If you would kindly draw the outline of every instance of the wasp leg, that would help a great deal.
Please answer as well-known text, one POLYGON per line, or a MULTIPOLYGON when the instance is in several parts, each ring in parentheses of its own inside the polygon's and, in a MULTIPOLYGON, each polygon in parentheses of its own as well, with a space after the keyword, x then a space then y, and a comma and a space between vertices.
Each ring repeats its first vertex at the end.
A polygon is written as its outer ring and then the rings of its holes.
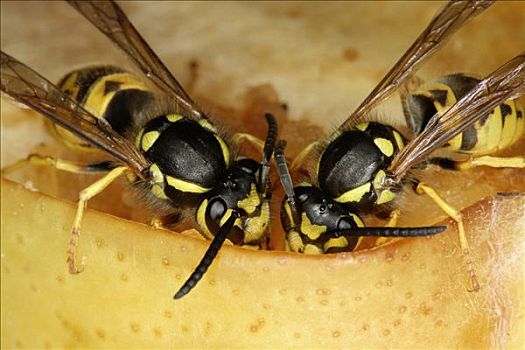
POLYGON ((462 254, 464 255, 467 266, 467 273, 469 277, 470 286, 469 287, 469 291, 478 291, 480 287, 471 258, 471 253, 463 223, 462 216, 460 212, 451 206, 438 195, 434 189, 420 182, 416 187, 416 192, 420 194, 426 194, 440 208, 457 223, 459 237, 462 254))
POLYGON ((94 164, 84 164, 65 160, 48 156, 44 156, 37 154, 30 154, 27 158, 19 160, 13 164, 5 167, 1 170, 3 175, 11 173, 28 165, 41 166, 50 166, 62 171, 78 174, 100 172, 106 172, 110 170, 111 166, 109 162, 105 162, 94 164))
POLYGON ((501 157, 483 156, 481 157, 473 158, 466 161, 462 161, 454 162, 455 169, 460 170, 467 169, 479 166, 487 166, 497 168, 525 168, 525 159, 522 157, 501 157))
POLYGON ((385 225, 385 227, 396 227, 400 214, 400 210, 396 209, 390 213, 390 215, 389 219, 385 225))
POLYGON ((294 159, 291 164, 289 168, 290 172, 292 172, 300 168, 304 163, 308 156, 320 143, 319 141, 316 141, 311 143, 302 150, 294 159))
POLYGON ((67 262, 69 266, 69 273, 76 274, 83 270, 83 268, 79 270, 76 264, 76 249, 78 245, 78 241, 80 234, 80 226, 84 212, 86 208, 88 200, 101 192, 117 178, 130 168, 126 166, 119 166, 112 170, 103 177, 80 192, 77 210, 72 229, 67 254, 67 262))
POLYGON ((179 212, 175 212, 164 216, 154 216, 150 222, 150 225, 154 227, 155 229, 168 228, 172 227, 180 223, 181 221, 181 215, 179 212))
POLYGON ((250 143, 262 151, 264 148, 264 141, 263 141, 256 137, 250 134, 246 133, 237 133, 233 135, 232 142, 237 146, 241 144, 241 143, 248 142, 250 143))
MULTIPOLYGON (((389 216, 389 220, 385 223, 384 227, 396 227, 397 225, 400 214, 400 210, 396 209, 392 211, 391 211, 389 216)), ((378 237, 375 242, 373 246, 379 246, 384 244, 396 238, 382 237, 378 237)), ((360 237, 359 237, 358 241, 354 250, 358 250, 362 248, 360 246, 363 242, 363 241, 366 237, 362 236, 360 237)))

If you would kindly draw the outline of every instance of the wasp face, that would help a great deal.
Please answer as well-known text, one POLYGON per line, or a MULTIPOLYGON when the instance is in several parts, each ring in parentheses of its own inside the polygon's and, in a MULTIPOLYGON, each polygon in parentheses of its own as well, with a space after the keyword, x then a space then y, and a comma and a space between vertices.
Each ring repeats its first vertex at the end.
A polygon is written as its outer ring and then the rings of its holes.
POLYGON ((233 210, 240 212, 242 216, 236 220, 235 225, 228 237, 235 245, 252 245, 257 246, 261 243, 268 226, 269 218, 269 201, 257 192, 257 175, 260 169, 260 164, 253 159, 241 159, 234 162, 228 169, 220 184, 213 189, 200 205, 197 217, 200 225, 209 234, 213 236, 230 216, 233 210))
POLYGON ((281 209, 281 218, 287 233, 287 240, 292 251, 315 254, 326 253, 331 253, 339 251, 351 251, 355 246, 357 242, 357 237, 346 237, 339 234, 341 230, 364 226, 361 218, 354 214, 349 212, 340 204, 333 200, 318 188, 308 184, 304 184, 294 188, 297 201, 298 217, 294 217, 289 201, 285 200, 281 209))

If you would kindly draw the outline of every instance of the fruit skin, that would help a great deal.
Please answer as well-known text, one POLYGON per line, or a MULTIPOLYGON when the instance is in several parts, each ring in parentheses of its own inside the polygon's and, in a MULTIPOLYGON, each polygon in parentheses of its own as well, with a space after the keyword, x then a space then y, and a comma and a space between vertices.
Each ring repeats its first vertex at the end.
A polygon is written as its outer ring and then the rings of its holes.
POLYGON ((189 296, 174 302, 171 297, 208 246, 203 241, 88 210, 83 228, 79 254, 86 257, 86 270, 77 276, 69 275, 65 261, 68 232, 74 212, 74 205, 25 189, 20 185, 2 179, 2 305, 2 347, 22 346, 27 347, 237 347, 290 346, 305 347, 381 347, 470 348, 493 347, 518 348, 524 345, 524 235, 525 194, 487 198, 464 211, 467 231, 473 244, 474 259, 482 284, 481 292, 471 294, 465 290, 461 257, 452 223, 447 233, 433 237, 393 242, 386 246, 358 253, 313 257, 277 252, 255 252, 236 247, 224 247, 205 279, 189 296))

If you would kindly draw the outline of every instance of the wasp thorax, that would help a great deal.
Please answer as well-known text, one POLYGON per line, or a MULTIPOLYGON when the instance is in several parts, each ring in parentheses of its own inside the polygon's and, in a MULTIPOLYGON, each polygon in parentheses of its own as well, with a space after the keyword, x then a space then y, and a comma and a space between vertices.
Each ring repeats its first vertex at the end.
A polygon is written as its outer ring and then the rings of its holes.
POLYGON ((404 146, 403 138, 396 130, 389 126, 373 122, 366 122, 358 125, 353 129, 344 131, 331 142, 321 156, 318 168, 318 182, 321 189, 337 202, 347 204, 365 209, 390 201, 394 198, 393 192, 384 187, 385 172, 394 157, 404 146))
POLYGON ((173 114, 158 117, 148 122, 141 131, 136 141, 137 145, 152 164, 150 172, 154 180, 153 191, 154 195, 162 199, 169 199, 178 205, 196 205, 202 196, 220 183, 226 171, 229 160, 229 151, 221 137, 206 124, 178 115, 173 114))

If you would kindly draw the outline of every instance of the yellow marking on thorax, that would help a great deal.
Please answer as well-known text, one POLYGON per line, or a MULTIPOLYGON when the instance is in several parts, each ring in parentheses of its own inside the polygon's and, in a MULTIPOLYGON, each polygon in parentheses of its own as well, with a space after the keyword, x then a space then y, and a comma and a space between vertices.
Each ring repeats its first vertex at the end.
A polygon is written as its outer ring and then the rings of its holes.
POLYGON ((375 176, 373 181, 373 185, 374 189, 382 189, 383 186, 382 185, 384 177, 385 179, 386 173, 384 170, 378 170, 375 176))
POLYGON ((170 114, 166 115, 166 118, 169 122, 174 123, 184 118, 182 115, 176 114, 170 114))
POLYGON ((355 128, 359 130, 364 132, 368 127, 369 126, 369 122, 362 122, 355 126, 355 128))
POLYGON ((392 156, 394 152, 394 146, 391 141, 385 138, 375 138, 374 140, 374 144, 378 147, 381 152, 388 157, 392 156))
POLYGON ((203 118, 198 121, 198 122, 203 128, 213 133, 221 148, 225 162, 226 165, 230 165, 230 153, 229 148, 225 142, 218 134, 217 128, 207 119, 203 118))
POLYGON ((341 237, 333 238, 329 239, 323 246, 325 253, 328 249, 333 248, 343 248, 348 247, 348 240, 343 236, 339 236, 341 237))
POLYGON ((152 177, 152 182, 157 183, 163 183, 164 181, 164 175, 156 163, 154 163, 150 166, 149 171, 152 177))
POLYGON ((242 209, 248 214, 252 214, 258 207, 261 203, 259 195, 257 192, 255 185, 252 182, 250 192, 247 198, 238 201, 237 206, 242 209))
POLYGON ((311 239, 312 240, 317 240, 320 236, 321 234, 325 233, 327 229, 326 226, 318 225, 311 223, 311 222, 306 214, 307 213, 302 213, 301 230, 301 232, 311 239))
POLYGON ((356 188, 355 188, 348 191, 333 200, 341 203, 356 202, 360 202, 363 197, 366 193, 370 192, 371 186, 370 182, 368 182, 356 188))
POLYGON ((202 127, 212 132, 212 133, 217 134, 217 128, 207 119, 203 119, 205 118, 201 119, 198 122, 202 127))
POLYGON ((226 165, 230 165, 230 153, 229 148, 225 142, 218 134, 217 128, 207 119, 203 118, 198 121, 201 126, 206 129, 212 132, 213 133, 221 148, 223 155, 224 160, 226 165))
POLYGON ((402 137, 396 130, 392 130, 395 140, 399 150, 402 150, 404 147, 404 142, 402 137))
POLYGON ((376 174, 376 175, 373 181, 373 185, 375 190, 379 193, 378 197, 376 201, 376 204, 383 204, 392 201, 395 197, 395 193, 388 189, 384 189, 382 185, 384 179, 386 175, 385 171, 381 170, 379 170, 376 174))
POLYGON ((166 175, 166 180, 169 186, 170 186, 182 192, 193 193, 203 193, 207 192, 211 189, 210 188, 206 188, 194 183, 176 178, 171 176, 166 175))
POLYGON ((222 150, 223 155, 225 162, 226 165, 230 165, 230 154, 229 149, 225 142, 224 141, 219 135, 215 134, 214 135, 215 137, 219 143, 222 150))
POLYGON ((158 131, 150 131, 143 134, 142 133, 141 143, 141 147, 144 152, 147 152, 153 145, 158 138, 159 138, 160 134, 158 131))
POLYGON ((135 89, 136 90, 148 91, 147 87, 139 80, 129 73, 117 73, 113 74, 110 74, 100 78, 90 88, 83 107, 96 116, 101 116, 116 93, 123 90, 135 89), (106 82, 119 83, 119 88, 113 91, 106 92, 106 82))
POLYGON ((165 200, 169 199, 166 195, 164 191, 164 176, 157 164, 154 163, 150 166, 149 171, 152 177, 152 181, 153 183, 151 188, 151 192, 158 198, 165 200))

